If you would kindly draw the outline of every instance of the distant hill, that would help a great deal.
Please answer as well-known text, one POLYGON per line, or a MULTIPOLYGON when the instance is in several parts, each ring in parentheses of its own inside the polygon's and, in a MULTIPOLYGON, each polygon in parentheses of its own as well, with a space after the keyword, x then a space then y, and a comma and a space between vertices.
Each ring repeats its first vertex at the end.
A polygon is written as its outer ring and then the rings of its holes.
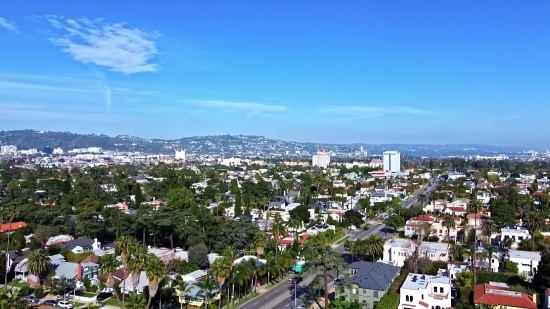
POLYGON ((152 153, 172 153, 176 149, 184 149, 191 153, 249 156, 284 155, 293 155, 300 154, 306 157, 314 153, 320 148, 339 154, 349 154, 356 153, 361 146, 371 154, 379 154, 387 150, 396 150, 408 156, 435 156, 468 155, 514 154, 529 150, 522 147, 503 147, 475 144, 436 145, 422 144, 325 144, 285 141, 270 139, 260 136, 226 135, 186 137, 173 140, 155 139, 146 139, 127 135, 112 137, 101 134, 76 134, 68 132, 60 132, 25 130, 15 130, 13 131, 0 131, 0 145, 14 145, 21 149, 35 148, 40 150, 46 147, 56 148, 60 147, 66 151, 74 148, 95 147, 100 147, 105 150, 136 151, 152 153))

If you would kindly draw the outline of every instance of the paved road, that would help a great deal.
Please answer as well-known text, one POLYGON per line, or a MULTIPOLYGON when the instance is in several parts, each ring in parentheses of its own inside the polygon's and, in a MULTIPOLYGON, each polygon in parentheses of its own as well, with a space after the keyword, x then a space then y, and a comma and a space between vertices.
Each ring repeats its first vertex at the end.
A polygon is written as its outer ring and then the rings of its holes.
POLYGON ((415 192, 415 194, 402 202, 402 206, 405 208, 408 208, 414 205, 416 205, 420 203, 419 196, 423 194, 428 198, 432 191, 436 190, 438 185, 442 180, 441 178, 436 178, 432 180, 431 180, 429 184, 415 192))
MULTIPOLYGON (((277 309, 283 308, 288 309, 294 309, 294 285, 288 280, 256 298, 239 308, 244 309, 272 308, 277 309)), ((393 232, 389 229, 386 229, 384 225, 374 225, 366 230, 360 230, 351 232, 350 239, 355 240, 364 238, 371 234, 375 233, 382 237, 386 237, 393 232)), ((297 297, 296 303, 298 307, 302 303, 302 299, 309 296, 309 285, 314 277, 310 275, 306 275, 301 283, 297 285, 296 295, 297 297)), ((334 250, 342 255, 345 251, 343 244, 342 244, 335 247, 334 250)), ((332 279, 329 285, 329 289, 332 285, 332 279)))

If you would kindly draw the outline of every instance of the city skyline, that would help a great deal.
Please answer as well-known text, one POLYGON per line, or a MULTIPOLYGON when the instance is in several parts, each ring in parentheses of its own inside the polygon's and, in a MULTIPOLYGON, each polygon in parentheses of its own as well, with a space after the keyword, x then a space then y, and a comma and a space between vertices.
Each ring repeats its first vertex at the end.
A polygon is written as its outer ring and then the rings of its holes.
POLYGON ((0 39, 11 47, 1 51, 0 88, 1 130, 30 129, 162 138, 230 134, 261 135, 270 138, 302 142, 347 144, 351 143, 480 144, 546 148, 550 140, 545 134, 544 115, 550 111, 547 73, 550 65, 546 52, 550 44, 540 39, 550 30, 550 22, 546 17, 550 3, 518 4, 513 2, 411 3, 388 2, 372 4, 353 2, 344 6, 316 1, 315 6, 304 4, 270 4, 242 1, 235 3, 171 3, 165 6, 124 1, 114 4, 103 1, 64 6, 52 1, 29 4, 24 1, 8 4, 8 9, 0 15, 0 39), (131 3, 133 10, 123 9, 131 3))

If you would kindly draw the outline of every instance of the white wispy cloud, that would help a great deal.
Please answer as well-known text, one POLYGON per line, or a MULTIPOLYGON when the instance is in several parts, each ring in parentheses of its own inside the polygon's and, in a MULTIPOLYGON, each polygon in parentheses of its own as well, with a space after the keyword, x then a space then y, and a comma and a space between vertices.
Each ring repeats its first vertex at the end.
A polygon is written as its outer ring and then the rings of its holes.
POLYGON ((15 23, 11 22, 6 19, 2 17, 0 17, 0 27, 4 28, 10 31, 15 32, 17 33, 18 31, 16 26, 15 23))
POLYGON ((331 121, 343 121, 359 119, 366 118, 379 117, 391 114, 402 114, 421 115, 432 114, 432 111, 419 109, 403 106, 359 106, 331 106, 319 109, 319 112, 328 114, 337 115, 348 116, 343 118, 336 118, 331 121))
POLYGON ((248 117, 255 115, 271 113, 277 113, 284 112, 288 110, 288 106, 278 105, 273 105, 258 103, 244 102, 240 102, 220 100, 185 100, 182 102, 195 105, 198 107, 212 109, 220 111, 229 112, 246 112, 248 117))
POLYGON ((17 101, 13 101, 11 102, 0 102, 0 110, 3 110, 0 114, 0 119, 7 119, 12 120, 16 119, 27 120, 39 120, 52 119, 77 121, 100 122, 119 122, 125 119, 119 116, 107 115, 87 110, 88 111, 66 109, 64 110, 53 110, 45 103, 36 104, 32 103, 24 103, 17 101))
POLYGON ((86 18, 76 19, 67 19, 54 15, 49 15, 45 17, 51 26, 62 33, 50 39, 52 43, 63 48, 63 51, 79 62, 108 68, 112 71, 127 74, 143 72, 153 72, 158 70, 158 65, 152 62, 158 53, 157 46, 155 39, 159 37, 158 33, 149 32, 136 28, 130 28, 121 23, 110 24, 100 19, 92 20, 86 18))

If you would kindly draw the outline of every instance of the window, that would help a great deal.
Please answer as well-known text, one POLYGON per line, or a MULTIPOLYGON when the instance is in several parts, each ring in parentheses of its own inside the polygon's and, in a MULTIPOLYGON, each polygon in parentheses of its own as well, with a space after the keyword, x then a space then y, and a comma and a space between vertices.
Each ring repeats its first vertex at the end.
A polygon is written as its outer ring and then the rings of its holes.
POLYGON ((409 302, 410 300, 409 296, 407 294, 406 296, 406 301, 409 302))
POLYGON ((352 294, 358 294, 358 290, 354 288, 352 290, 352 294))
POLYGON ((444 293, 444 288, 442 287, 440 287, 440 293, 444 293))
POLYGON ((374 295, 372 295, 376 298, 380 297, 378 295, 378 291, 374 291, 374 295))
POLYGON ((422 301, 424 299, 424 295, 422 293, 421 297, 422 301))
POLYGON ((373 309, 375 309, 378 303, 379 302, 375 301, 373 303, 373 309))
POLYGON ((413 296, 410 296, 410 301, 413 302, 413 296))
POLYGON ((362 292, 363 294, 367 294, 367 290, 365 289, 363 289, 362 292))
POLYGON ((437 292, 437 287, 435 287, 433 288, 434 292, 437 292))

